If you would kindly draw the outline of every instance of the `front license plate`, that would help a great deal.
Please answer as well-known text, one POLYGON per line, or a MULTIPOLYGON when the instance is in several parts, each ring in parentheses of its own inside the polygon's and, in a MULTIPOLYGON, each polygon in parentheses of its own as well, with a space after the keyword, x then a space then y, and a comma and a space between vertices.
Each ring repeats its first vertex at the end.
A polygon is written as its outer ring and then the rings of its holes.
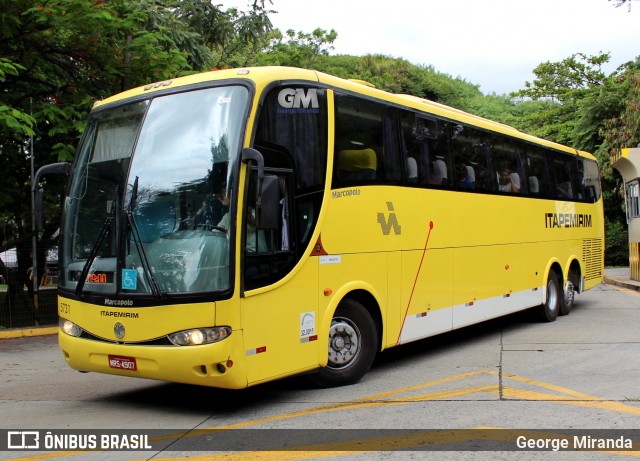
POLYGON ((136 359, 133 357, 129 357, 109 355, 108 357, 109 363, 109 368, 119 369, 123 369, 132 371, 136 371, 137 369, 136 359))

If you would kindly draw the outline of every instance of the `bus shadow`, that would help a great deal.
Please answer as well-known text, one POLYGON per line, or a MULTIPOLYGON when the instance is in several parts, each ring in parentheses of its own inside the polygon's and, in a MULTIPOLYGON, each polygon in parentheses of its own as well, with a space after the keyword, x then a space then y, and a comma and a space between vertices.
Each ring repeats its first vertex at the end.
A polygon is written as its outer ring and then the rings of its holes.
POLYGON ((149 385, 126 391, 116 391, 107 396, 95 400, 99 402, 131 408, 162 410, 168 413, 175 412, 209 415, 213 414, 228 415, 246 409, 256 410, 265 407, 271 406, 279 401, 286 402, 291 400, 293 392, 299 391, 304 392, 318 388, 303 375, 275 381, 244 389, 236 390, 222 389, 186 384, 149 381, 149 385))
MULTIPOLYGON (((540 320, 539 312, 534 308, 514 313, 448 332, 402 345, 389 349, 378 355, 371 370, 383 371, 389 368, 395 368, 399 366, 410 366, 414 363, 430 355, 442 354, 454 349, 505 333, 539 326, 544 328, 545 322, 540 320)), ((555 322, 561 322, 566 318, 580 314, 580 302, 576 301, 573 308, 568 316, 559 316, 555 322)))
POLYGON ((445 353, 448 349, 460 347, 487 338, 493 337, 505 331, 525 327, 539 322, 535 319, 534 313, 530 311, 522 311, 480 323, 405 344, 386 350, 377 357, 372 369, 383 370, 390 367, 409 366, 417 360, 421 360, 430 355, 445 353))

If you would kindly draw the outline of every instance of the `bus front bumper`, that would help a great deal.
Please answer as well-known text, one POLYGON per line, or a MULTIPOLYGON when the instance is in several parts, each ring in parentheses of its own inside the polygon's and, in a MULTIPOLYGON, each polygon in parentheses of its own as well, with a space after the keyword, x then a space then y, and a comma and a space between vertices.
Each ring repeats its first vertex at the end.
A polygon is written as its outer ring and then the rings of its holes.
POLYGON ((239 389, 247 387, 247 381, 244 363, 242 330, 237 330, 224 340, 210 344, 195 346, 159 346, 110 343, 73 337, 60 330, 58 336, 60 348, 65 359, 71 368, 84 372, 94 372, 222 388, 239 389))

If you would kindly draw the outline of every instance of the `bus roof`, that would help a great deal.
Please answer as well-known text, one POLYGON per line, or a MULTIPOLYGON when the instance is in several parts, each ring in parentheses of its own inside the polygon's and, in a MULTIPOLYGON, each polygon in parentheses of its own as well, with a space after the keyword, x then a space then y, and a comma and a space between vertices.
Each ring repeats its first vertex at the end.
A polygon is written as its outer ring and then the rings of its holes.
POLYGON ((530 142, 577 155, 595 159, 592 154, 524 133, 511 126, 468 113, 464 111, 429 100, 408 94, 396 94, 378 89, 369 83, 356 79, 349 80, 312 70, 289 67, 271 66, 219 70, 195 74, 150 84, 125 91, 98 102, 93 106, 95 108, 162 90, 170 89, 216 81, 234 79, 251 80, 259 90, 276 81, 292 80, 316 82, 379 99, 400 106, 413 108, 419 111, 439 116, 522 139, 530 142))

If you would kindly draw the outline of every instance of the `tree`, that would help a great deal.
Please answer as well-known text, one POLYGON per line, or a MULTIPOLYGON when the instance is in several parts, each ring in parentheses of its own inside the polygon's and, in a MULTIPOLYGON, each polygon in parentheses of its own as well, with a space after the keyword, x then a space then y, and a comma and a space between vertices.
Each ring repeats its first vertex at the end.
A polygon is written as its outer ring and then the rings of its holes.
POLYGON ((317 27, 312 33, 306 33, 301 31, 297 32, 291 29, 286 31, 284 35, 277 29, 271 34, 269 46, 264 54, 260 55, 256 61, 257 65, 282 65, 296 67, 313 69, 321 66, 322 58, 328 56, 337 35, 335 30, 327 31, 317 27))
POLYGON ((612 117, 606 121, 602 130, 603 135, 606 142, 606 146, 610 153, 617 153, 623 148, 636 146, 640 141, 640 57, 634 62, 628 63, 620 69, 622 71, 616 79, 619 85, 622 99, 620 110, 612 117))
POLYGON ((525 88, 514 93, 515 97, 528 97, 534 100, 544 98, 563 103, 578 99, 583 96, 590 86, 601 84, 606 76, 600 67, 610 60, 610 55, 604 52, 594 56, 588 56, 582 53, 577 53, 559 62, 546 62, 537 66, 533 71, 537 78, 532 82, 525 82, 525 88))
MULTIPOLYGON (((209 0, 175 0, 175 17, 186 24, 190 35, 194 33, 203 47, 192 49, 188 46, 182 47, 189 52, 189 56, 202 56, 191 65, 196 69, 203 69, 246 66, 252 63, 256 56, 266 48, 269 42, 272 25, 268 15, 275 12, 266 8, 264 0, 253 0, 250 9, 244 12, 233 7, 224 11, 220 9, 220 5, 215 5, 209 0)), ((186 40, 184 44, 188 45, 190 41, 186 40)))
POLYGON ((544 138, 553 140, 563 144, 574 145, 575 114, 581 101, 593 89, 603 84, 605 76, 601 66, 610 60, 610 55, 604 52, 594 56, 588 56, 582 53, 577 53, 558 62, 546 62, 538 65, 533 71, 537 78, 530 82, 525 82, 525 88, 511 94, 512 97, 519 98, 526 108, 527 104, 536 110, 526 112, 517 124, 519 129, 544 138), (530 104, 526 101, 543 101, 536 104, 530 104))

